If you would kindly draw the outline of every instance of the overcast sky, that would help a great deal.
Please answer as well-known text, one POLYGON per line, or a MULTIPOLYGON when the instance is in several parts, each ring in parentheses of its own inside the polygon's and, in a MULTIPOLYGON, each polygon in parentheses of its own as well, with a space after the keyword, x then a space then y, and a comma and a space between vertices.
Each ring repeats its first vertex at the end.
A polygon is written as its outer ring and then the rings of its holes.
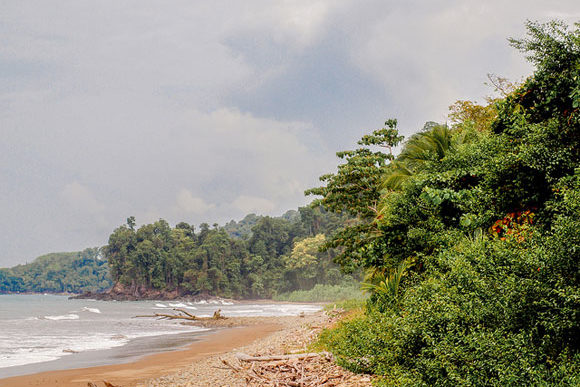
POLYGON ((133 214, 139 225, 163 218, 174 224, 182 220, 197 225, 239 219, 249 212, 277 215, 308 202, 302 191, 317 184, 319 175, 336 170, 335 151, 353 148, 358 137, 382 126, 386 118, 398 118, 402 133, 408 135, 420 129, 425 121, 445 122, 449 104, 458 99, 482 101, 491 91, 484 83, 489 72, 517 80, 530 74, 531 68, 505 39, 524 36, 526 19, 544 21, 557 17, 570 23, 580 20, 579 1, 486 0, 280 1, 210 1, 92 0, 48 1, 0 0, 0 7, 0 268, 24 262, 47 252, 70 251, 106 244, 110 232, 133 214))

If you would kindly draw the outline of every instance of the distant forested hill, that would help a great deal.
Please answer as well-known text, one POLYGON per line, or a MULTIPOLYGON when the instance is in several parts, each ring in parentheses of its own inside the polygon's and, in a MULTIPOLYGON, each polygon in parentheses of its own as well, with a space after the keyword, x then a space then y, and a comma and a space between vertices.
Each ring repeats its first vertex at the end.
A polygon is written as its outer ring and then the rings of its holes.
MULTIPOLYGON (((252 233, 252 228, 265 216, 257 215, 252 213, 247 215, 241 220, 236 222, 237 221, 232 220, 224 225, 223 228, 228 234, 230 237, 247 240, 251 237, 252 233)), ((301 216, 301 212, 296 210, 289 210, 280 217, 281 219, 286 220, 291 222, 300 221, 301 216)))
POLYGON ((262 217, 253 213, 247 215, 241 220, 237 222, 232 220, 224 225, 223 229, 227 232, 230 237, 241 239, 248 239, 251 235, 252 229, 256 224, 262 217))
POLYGON ((112 284, 106 259, 100 259, 99 248, 89 248, 79 252, 52 253, 37 258, 31 263, 7 269, 0 269, 0 293, 13 293, 24 292, 79 293, 89 291, 100 291, 110 288, 112 284))

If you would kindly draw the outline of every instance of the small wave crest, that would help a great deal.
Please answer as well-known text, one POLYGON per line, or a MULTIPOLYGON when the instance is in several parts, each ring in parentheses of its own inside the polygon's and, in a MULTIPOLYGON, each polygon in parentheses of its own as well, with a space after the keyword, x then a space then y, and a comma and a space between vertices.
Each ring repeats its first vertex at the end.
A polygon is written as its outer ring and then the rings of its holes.
POLYGON ((76 314, 66 314, 66 315, 46 316, 44 316, 44 319, 49 320, 56 320, 54 321, 61 320, 76 320, 80 318, 80 316, 76 314))
POLYGON ((97 308, 84 307, 83 306, 82 311, 87 312, 95 313, 99 314, 102 312, 97 308))

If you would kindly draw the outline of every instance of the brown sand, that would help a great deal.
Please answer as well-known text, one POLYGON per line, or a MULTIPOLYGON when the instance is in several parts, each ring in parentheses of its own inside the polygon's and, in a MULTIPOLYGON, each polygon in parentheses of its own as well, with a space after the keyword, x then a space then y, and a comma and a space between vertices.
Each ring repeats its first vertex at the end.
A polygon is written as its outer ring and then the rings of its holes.
MULTIPOLYGON (((230 367, 223 366, 222 360, 239 367, 243 366, 236 358, 236 351, 255 356, 298 353, 302 352, 313 352, 311 346, 316 340, 322 329, 335 323, 343 315, 332 312, 326 314, 322 311, 300 317, 257 317, 238 318, 243 325, 262 324, 269 322, 278 324, 282 327, 274 332, 258 339, 250 344, 235 350, 198 359, 176 372, 170 373, 139 383, 137 387, 222 387, 273 386, 277 383, 248 383, 244 374, 232 371, 230 367)), ((372 387, 372 378, 368 375, 357 375, 342 369, 342 373, 345 377, 342 382, 324 384, 344 387, 372 387)), ((213 321, 211 326, 228 326, 233 321, 229 319, 213 321)), ((325 374, 325 369, 321 369, 321 374, 325 374)), ((279 385, 288 385, 283 382, 279 385)))
POLYGON ((282 329, 282 325, 278 324, 274 322, 265 322, 243 327, 224 329, 208 334, 201 341, 193 343, 186 349, 147 356, 132 363, 68 370, 52 371, 29 375, 0 379, 0 387, 41 386, 51 387, 74 386, 87 386, 89 382, 94 382, 101 387, 103 379, 116 385, 129 386, 134 386, 147 380, 176 372, 196 361, 214 355, 231 351, 239 347, 247 345, 258 339, 269 335, 282 329))

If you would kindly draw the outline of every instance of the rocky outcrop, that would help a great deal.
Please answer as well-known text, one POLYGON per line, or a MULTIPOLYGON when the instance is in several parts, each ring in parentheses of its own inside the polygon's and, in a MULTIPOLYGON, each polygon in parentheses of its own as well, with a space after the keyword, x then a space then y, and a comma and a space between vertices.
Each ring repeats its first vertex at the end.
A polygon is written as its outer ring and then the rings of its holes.
POLYGON ((86 299, 109 300, 126 301, 149 300, 170 300, 183 299, 185 298, 195 300, 206 300, 216 298, 206 294, 201 294, 195 295, 187 294, 178 290, 162 290, 149 288, 144 285, 127 285, 117 282, 112 288, 104 292, 88 292, 69 298, 78 299, 86 299))

